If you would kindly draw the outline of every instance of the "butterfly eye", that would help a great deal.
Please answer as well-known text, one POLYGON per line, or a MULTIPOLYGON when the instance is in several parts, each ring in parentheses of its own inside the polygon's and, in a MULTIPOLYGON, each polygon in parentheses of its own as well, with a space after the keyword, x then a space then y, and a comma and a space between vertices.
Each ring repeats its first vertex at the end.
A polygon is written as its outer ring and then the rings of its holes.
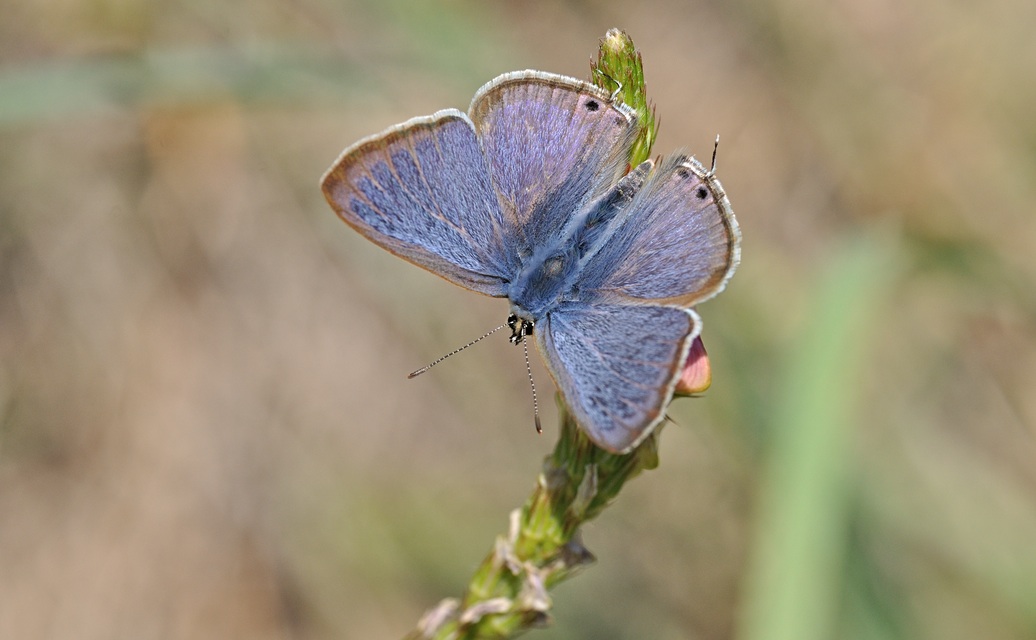
POLYGON ((595 100, 591 99, 586 102, 584 106, 588 111, 592 112, 596 112, 600 108, 600 104, 595 100))

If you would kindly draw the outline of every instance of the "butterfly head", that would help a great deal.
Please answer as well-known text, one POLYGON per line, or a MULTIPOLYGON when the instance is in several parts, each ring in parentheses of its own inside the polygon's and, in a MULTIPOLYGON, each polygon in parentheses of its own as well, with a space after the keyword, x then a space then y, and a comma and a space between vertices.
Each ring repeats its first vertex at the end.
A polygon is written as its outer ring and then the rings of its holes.
POLYGON ((534 321, 530 318, 522 317, 513 312, 508 316, 507 325, 511 328, 512 334, 509 339, 512 344, 517 345, 523 342, 525 337, 533 333, 534 325, 534 321))

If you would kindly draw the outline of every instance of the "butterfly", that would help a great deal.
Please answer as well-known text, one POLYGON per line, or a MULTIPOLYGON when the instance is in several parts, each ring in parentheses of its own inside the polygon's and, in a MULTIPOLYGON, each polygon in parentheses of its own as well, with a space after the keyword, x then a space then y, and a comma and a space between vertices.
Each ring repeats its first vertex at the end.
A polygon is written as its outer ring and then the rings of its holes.
POLYGON ((346 223, 375 244, 455 284, 481 294, 509 299, 513 344, 533 336, 570 413, 592 441, 610 452, 625 453, 636 447, 662 421, 692 341, 700 332, 701 320, 692 307, 722 291, 740 260, 740 231, 727 198, 712 169, 681 153, 629 168, 629 155, 639 129, 637 113, 600 87, 573 78, 537 71, 518 71, 499 76, 478 90, 467 113, 452 108, 410 120, 349 146, 321 179, 327 202, 346 223))

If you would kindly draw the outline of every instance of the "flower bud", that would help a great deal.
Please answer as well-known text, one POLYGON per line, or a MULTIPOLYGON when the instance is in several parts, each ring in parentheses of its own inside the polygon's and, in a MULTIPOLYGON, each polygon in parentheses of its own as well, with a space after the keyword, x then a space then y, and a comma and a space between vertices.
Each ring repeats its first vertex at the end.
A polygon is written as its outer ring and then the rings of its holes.
POLYGON ((711 366, 700 335, 693 340, 674 392, 675 395, 695 395, 703 392, 711 386, 711 366))

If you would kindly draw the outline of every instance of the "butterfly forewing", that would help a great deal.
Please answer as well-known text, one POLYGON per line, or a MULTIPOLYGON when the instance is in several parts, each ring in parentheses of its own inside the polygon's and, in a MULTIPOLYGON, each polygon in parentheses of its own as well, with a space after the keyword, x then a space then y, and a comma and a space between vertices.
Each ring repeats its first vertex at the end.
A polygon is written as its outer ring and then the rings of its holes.
POLYGON ((590 201, 604 194, 626 170, 629 152, 637 129, 636 115, 630 108, 613 102, 603 89, 573 79, 540 72, 517 72, 499 77, 482 88, 475 96, 469 114, 479 134, 506 220, 513 230, 514 248, 523 259, 538 249, 557 241, 572 218, 590 201))
POLYGON ((720 292, 739 262, 740 233, 728 201, 719 182, 694 159, 678 155, 663 161, 647 179, 606 241, 581 272, 578 285, 585 299, 632 304, 650 303, 687 307, 698 303, 720 292))
POLYGON ((486 161, 471 121, 459 110, 447 110, 430 117, 415 119, 348 148, 322 179, 323 192, 331 206, 345 221, 375 243, 455 283, 486 295, 506 296, 505 284, 518 267, 513 251, 507 250, 510 242, 486 161))

